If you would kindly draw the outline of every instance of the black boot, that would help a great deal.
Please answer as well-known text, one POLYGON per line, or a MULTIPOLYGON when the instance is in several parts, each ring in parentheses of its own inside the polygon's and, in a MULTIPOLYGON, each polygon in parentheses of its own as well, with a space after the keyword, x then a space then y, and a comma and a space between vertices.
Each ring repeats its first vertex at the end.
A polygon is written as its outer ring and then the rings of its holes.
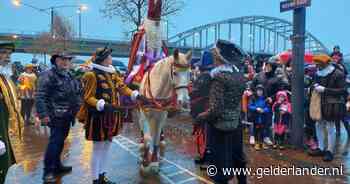
POLYGON ((71 166, 67 166, 61 165, 56 169, 55 173, 56 175, 60 175, 67 174, 71 172, 72 172, 72 167, 71 166))
POLYGON ((333 154, 329 151, 326 151, 324 155, 323 161, 328 162, 332 161, 334 158, 333 154))
POLYGON ((350 127, 349 122, 344 120, 343 123, 347 133, 348 137, 350 137, 350 127))
POLYGON ((318 148, 314 150, 309 150, 308 153, 310 156, 317 157, 321 157, 325 155, 325 152, 321 150, 318 148))
POLYGON ((46 184, 56 184, 57 179, 56 178, 54 173, 50 172, 51 173, 45 173, 43 177, 43 183, 46 184))
POLYGON ((116 184, 116 183, 109 180, 105 175, 107 173, 103 173, 99 175, 99 178, 100 184, 116 184))

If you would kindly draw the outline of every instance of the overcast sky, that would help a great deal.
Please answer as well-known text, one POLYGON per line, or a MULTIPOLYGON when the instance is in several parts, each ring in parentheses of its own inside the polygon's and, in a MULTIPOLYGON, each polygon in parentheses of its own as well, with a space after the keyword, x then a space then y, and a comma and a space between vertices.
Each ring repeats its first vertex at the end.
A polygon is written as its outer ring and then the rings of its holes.
MULTIPOLYGON (((177 16, 172 18, 172 23, 170 31, 170 35, 174 35, 178 33, 200 25, 230 18, 252 15, 263 15, 276 17, 291 21, 293 12, 279 13, 279 0, 185 0, 186 6, 184 10, 177 16)), ((350 0, 312 0, 312 7, 307 9, 307 30, 314 35, 325 44, 328 48, 332 48, 336 44, 340 45, 344 53, 350 53, 350 39, 349 35, 350 31, 350 14, 349 10, 350 4, 350 0)), ((49 7, 53 5, 70 5, 82 3, 88 5, 89 9, 83 15, 82 25, 83 29, 83 35, 90 37, 120 40, 124 38, 122 34, 123 30, 123 25, 120 20, 116 17, 112 19, 103 18, 100 10, 104 4, 104 0, 22 0, 22 1, 42 8, 49 7)), ((49 30, 50 19, 48 15, 39 12, 27 7, 15 7, 11 4, 11 0, 0 0, 0 32, 37 32, 49 30)), ((77 31, 78 17, 75 8, 68 8, 58 11, 63 15, 69 18, 77 31)), ((15 54, 13 59, 26 58, 31 57, 15 54)))

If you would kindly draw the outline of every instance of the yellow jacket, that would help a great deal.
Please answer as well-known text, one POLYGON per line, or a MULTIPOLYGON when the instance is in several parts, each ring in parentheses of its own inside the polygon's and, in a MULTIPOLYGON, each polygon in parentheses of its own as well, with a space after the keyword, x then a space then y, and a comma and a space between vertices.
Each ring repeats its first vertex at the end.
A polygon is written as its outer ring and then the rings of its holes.
MULTIPOLYGON (((86 118, 88 115, 88 107, 91 107, 96 108, 97 103, 99 99, 96 98, 97 84, 97 77, 95 73, 93 72, 86 72, 82 78, 83 90, 83 103, 77 115, 78 120, 83 123, 84 123, 86 118)), ((106 75, 109 86, 112 86, 112 97, 111 95, 113 105, 119 105, 119 101, 118 97, 120 93, 127 96, 131 96, 132 94, 132 90, 127 87, 124 83, 122 79, 115 73, 111 74, 106 75)))

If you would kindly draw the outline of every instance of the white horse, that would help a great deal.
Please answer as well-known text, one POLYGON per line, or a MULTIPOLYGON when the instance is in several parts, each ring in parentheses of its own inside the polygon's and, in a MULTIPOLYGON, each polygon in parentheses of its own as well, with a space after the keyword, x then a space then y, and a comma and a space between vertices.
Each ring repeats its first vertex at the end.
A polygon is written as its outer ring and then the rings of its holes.
POLYGON ((189 103, 189 96, 188 87, 190 80, 190 62, 192 57, 192 53, 191 51, 186 54, 179 53, 179 51, 175 50, 173 55, 163 59, 155 64, 152 69, 145 74, 140 86, 140 93, 150 100, 153 107, 141 108, 139 120, 142 127, 141 128, 144 132, 144 143, 142 157, 142 168, 147 172, 151 171, 152 172, 159 173, 159 154, 160 138, 161 132, 166 122, 167 116, 168 115, 167 108, 172 105, 169 103, 176 94, 177 109, 181 108, 182 109, 187 108, 189 103))

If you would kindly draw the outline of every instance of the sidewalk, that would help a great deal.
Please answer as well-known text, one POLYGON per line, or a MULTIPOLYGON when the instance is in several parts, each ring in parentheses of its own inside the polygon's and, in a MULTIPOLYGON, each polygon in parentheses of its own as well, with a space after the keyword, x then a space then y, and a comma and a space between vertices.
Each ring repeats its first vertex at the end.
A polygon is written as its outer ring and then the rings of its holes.
MULTIPOLYGON (((165 159, 162 162, 160 175, 156 177, 154 176, 143 176, 139 174, 138 153, 138 131, 134 124, 125 124, 122 135, 114 140, 109 157, 110 158, 108 175, 111 179, 119 184, 160 184, 171 183, 169 184, 182 183, 188 184, 195 183, 210 183, 206 176, 206 171, 201 171, 193 162, 193 157, 195 154, 195 149, 191 134, 192 130, 191 120, 186 117, 176 117, 178 118, 169 120, 165 133, 168 144, 165 155, 165 159)), ((319 158, 313 158, 306 155, 303 151, 295 150, 266 150, 257 152, 251 147, 247 145, 246 150, 248 162, 248 166, 253 168, 274 166, 288 167, 294 165, 297 167, 310 167, 317 165, 324 167, 339 167, 344 163, 344 176, 331 177, 313 176, 264 176, 261 180, 254 176, 248 176, 248 183, 262 183, 270 184, 274 183, 291 184, 324 184, 328 183, 337 184, 344 184, 348 183, 350 174, 349 170, 350 162, 349 156, 337 155, 335 161, 331 163, 325 163, 319 158)), ((26 127, 24 131, 24 137, 22 141, 15 138, 12 142, 14 148, 18 163, 11 168, 8 174, 6 184, 37 184, 42 183, 41 179, 42 175, 42 160, 47 142, 47 135, 41 126, 38 131, 38 127, 26 127)), ((64 153, 64 164, 73 166, 73 172, 63 177, 59 183, 68 184, 90 184, 92 181, 90 173, 91 143, 85 141, 82 126, 78 124, 72 130, 66 142, 64 153)), ((340 142, 344 145, 344 139, 340 142)), ((342 137, 346 138, 345 133, 342 137)))

